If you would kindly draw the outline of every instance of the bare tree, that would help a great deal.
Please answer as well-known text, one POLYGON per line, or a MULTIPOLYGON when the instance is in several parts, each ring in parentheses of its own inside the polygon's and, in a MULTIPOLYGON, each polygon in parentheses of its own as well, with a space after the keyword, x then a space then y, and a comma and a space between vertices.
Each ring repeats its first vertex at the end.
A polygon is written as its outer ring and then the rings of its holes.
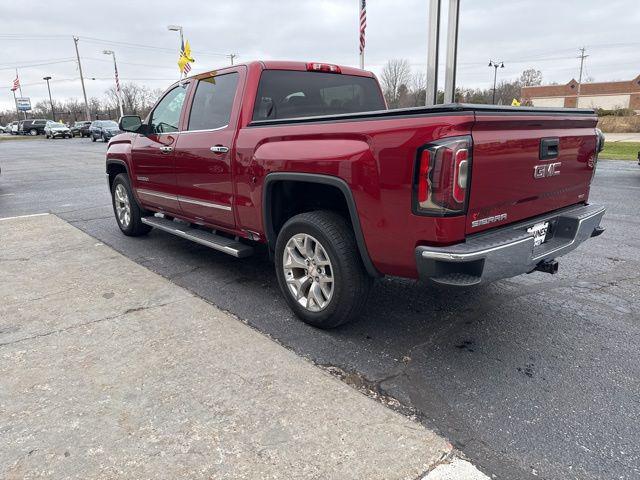
POLYGON ((384 95, 390 108, 399 108, 399 93, 401 85, 405 85, 405 90, 408 83, 411 78, 411 70, 409 62, 405 59, 394 59, 387 61, 382 71, 381 78, 381 83, 384 95))
POLYGON ((519 83, 523 86, 536 86, 541 85, 542 81, 542 75, 541 71, 531 68, 523 71, 520 77, 519 83))

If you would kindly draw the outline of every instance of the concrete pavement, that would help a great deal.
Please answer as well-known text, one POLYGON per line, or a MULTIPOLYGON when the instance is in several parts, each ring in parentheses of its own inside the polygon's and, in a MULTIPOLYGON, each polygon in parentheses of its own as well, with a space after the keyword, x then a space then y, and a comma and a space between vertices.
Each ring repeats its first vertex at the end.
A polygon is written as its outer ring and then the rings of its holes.
POLYGON ((7 479, 44 478, 163 478, 269 479, 282 478, 388 479, 443 478, 472 479, 487 478, 469 464, 457 458, 449 442, 424 427, 365 396, 226 313, 132 261, 52 215, 0 219, 0 477, 7 479))
POLYGON ((640 133, 605 133, 605 138, 607 142, 640 142, 640 133))

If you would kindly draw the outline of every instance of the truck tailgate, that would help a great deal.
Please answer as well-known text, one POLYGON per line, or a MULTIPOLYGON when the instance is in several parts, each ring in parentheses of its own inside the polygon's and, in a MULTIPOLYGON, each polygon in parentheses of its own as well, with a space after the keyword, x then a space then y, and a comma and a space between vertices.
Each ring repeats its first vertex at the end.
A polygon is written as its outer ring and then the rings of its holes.
POLYGON ((597 119, 594 114, 514 114, 477 112, 472 132, 473 142, 473 155, 466 232, 470 234, 535 216, 587 200, 592 175, 597 141, 595 130, 597 119))

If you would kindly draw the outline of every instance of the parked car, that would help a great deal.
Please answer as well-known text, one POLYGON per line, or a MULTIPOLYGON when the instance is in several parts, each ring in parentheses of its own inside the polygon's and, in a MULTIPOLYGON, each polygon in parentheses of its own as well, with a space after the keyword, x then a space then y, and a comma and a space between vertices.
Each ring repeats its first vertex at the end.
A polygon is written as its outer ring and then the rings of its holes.
POLYGON ((71 138, 72 136, 71 131, 65 124, 57 122, 51 121, 47 121, 44 130, 45 136, 48 140, 49 138, 53 139, 57 137, 64 138, 71 138))
POLYGON ((90 136, 89 129, 92 123, 91 121, 76 121, 73 126, 69 127, 73 136, 86 137, 90 136))
POLYGON ((556 273, 559 258, 602 231, 600 224, 605 208, 587 203, 600 143, 594 110, 451 104, 388 111, 375 75, 360 69, 326 64, 266 61, 233 66, 175 83, 164 93, 144 122, 138 116, 123 116, 119 126, 128 133, 112 138, 106 153, 106 169, 117 225, 126 236, 144 235, 154 227, 237 257, 250 256, 256 243, 265 244, 274 260, 279 286, 289 306, 304 322, 327 329, 351 320, 363 310, 374 278, 384 275, 417 278, 438 284, 465 287, 535 271, 556 273))
POLYGON ((118 123, 112 120, 97 120, 92 122, 89 128, 90 137, 94 143, 98 139, 102 139, 102 141, 106 143, 114 136, 120 133, 122 133, 118 125, 118 123))
POLYGON ((19 121, 12 121, 14 122, 10 122, 7 126, 7 132, 13 135, 17 135, 18 131, 18 129, 19 121))
POLYGON ((26 120, 20 120, 18 128, 18 134, 35 136, 37 135, 44 134, 44 130, 47 120, 45 119, 30 119, 26 120))
POLYGON ((6 129, 6 127, 1 125, 0 126, 0 133, 5 133, 6 129))

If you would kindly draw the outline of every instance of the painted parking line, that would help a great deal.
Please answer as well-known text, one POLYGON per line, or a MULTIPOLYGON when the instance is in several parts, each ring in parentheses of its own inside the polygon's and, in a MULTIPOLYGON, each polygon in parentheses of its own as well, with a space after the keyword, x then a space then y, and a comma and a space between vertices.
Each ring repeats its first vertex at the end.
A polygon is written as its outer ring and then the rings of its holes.
POLYGON ((50 215, 50 213, 40 213, 17 216, 7 217, 0 218, 0 222, 1 221, 16 219, 23 218, 36 217, 50 215))

